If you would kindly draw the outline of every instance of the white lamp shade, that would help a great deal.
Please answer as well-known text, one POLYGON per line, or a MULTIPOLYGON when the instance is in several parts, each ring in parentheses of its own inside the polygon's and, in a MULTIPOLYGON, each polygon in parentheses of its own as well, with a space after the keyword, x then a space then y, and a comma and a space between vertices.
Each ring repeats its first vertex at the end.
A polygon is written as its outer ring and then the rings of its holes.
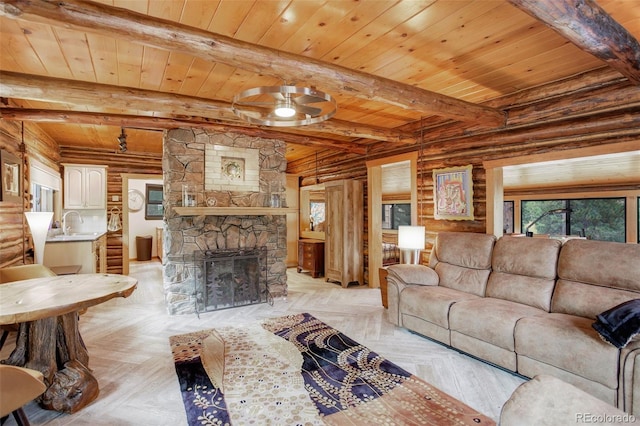
POLYGON ((34 246, 34 252, 35 262, 39 264, 43 264, 44 254, 44 248, 50 224, 53 216, 53 212, 24 212, 32 235, 34 246))
POLYGON ((404 249, 423 250, 425 245, 425 226, 398 226, 398 246, 400 249, 404 249))

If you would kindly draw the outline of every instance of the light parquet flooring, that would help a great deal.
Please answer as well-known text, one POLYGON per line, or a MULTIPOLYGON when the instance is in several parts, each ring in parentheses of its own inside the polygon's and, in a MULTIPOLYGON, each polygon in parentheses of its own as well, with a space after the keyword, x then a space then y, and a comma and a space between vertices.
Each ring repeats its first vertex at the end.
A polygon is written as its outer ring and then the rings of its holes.
MULTIPOLYGON (((89 365, 100 383, 100 395, 96 401, 75 414, 63 414, 42 409, 33 402, 24 407, 32 425, 159 425, 175 426, 187 424, 169 345, 169 336, 225 325, 245 324, 261 319, 293 313, 308 312, 388 359, 497 421, 502 406, 522 379, 390 324, 382 307, 379 289, 353 286, 346 288, 298 273, 293 268, 288 271, 289 297, 276 299, 273 306, 261 304, 195 315, 168 316, 163 299, 161 264, 157 261, 131 262, 131 275, 139 280, 138 287, 131 297, 114 299, 89 309, 80 319, 80 329, 90 356, 89 365)), ((11 336, 0 354, 1 359, 7 358, 15 344, 11 336)), ((11 416, 4 426, 16 425, 11 416)))

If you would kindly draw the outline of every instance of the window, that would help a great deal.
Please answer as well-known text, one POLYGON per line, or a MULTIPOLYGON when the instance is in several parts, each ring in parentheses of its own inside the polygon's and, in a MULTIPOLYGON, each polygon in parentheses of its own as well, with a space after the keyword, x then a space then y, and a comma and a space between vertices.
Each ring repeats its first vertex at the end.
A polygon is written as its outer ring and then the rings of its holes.
POLYGON ((523 200, 521 204, 521 228, 523 233, 529 231, 535 234, 564 235, 576 235, 595 240, 626 242, 626 199, 622 197, 610 198, 561 199, 555 200, 523 200))
POLYGON ((158 220, 163 218, 164 209, 163 208, 163 185, 146 184, 146 194, 145 217, 146 220, 158 220))
POLYGON ((396 204, 382 204, 382 229, 392 229, 397 230, 400 225, 411 225, 411 203, 398 203, 396 204))

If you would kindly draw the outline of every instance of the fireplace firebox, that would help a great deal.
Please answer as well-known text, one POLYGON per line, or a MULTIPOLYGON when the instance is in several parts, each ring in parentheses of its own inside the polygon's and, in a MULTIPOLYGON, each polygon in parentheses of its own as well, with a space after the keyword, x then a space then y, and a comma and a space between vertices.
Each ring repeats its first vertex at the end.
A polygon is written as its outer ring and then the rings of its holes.
POLYGON ((202 265, 201 279, 196 284, 196 312, 202 312, 211 311, 267 302, 269 298, 269 294, 267 286, 267 252, 266 247, 250 249, 223 249, 202 251, 196 257, 196 261, 202 265))

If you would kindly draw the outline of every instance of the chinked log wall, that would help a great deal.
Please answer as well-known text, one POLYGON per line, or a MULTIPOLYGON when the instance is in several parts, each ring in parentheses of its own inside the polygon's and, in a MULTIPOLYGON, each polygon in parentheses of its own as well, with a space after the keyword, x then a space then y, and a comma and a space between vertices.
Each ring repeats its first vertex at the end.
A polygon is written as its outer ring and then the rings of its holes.
POLYGON ((27 237, 27 225, 22 212, 29 210, 31 202, 29 196, 29 158, 34 159, 56 170, 59 159, 58 146, 54 141, 42 132, 38 126, 28 123, 24 123, 24 139, 22 135, 23 131, 21 122, 0 120, 0 149, 14 155, 22 160, 22 178, 21 188, 23 196, 23 201, 17 203, 4 201, 0 201, 0 268, 26 263, 32 263, 33 259, 28 257, 27 252, 31 247, 31 241, 27 237))
MULTIPOLYGON (((631 151, 640 149, 640 87, 632 85, 614 71, 600 70, 571 79, 524 91, 512 96, 493 101, 487 105, 508 111, 508 121, 505 128, 489 131, 465 127, 456 122, 440 123, 431 119, 423 121, 423 140, 420 135, 419 126, 412 128, 416 133, 416 144, 411 146, 382 143, 371 145, 366 157, 325 151, 316 156, 290 163, 287 172, 301 175, 301 186, 315 184, 317 176, 320 183, 337 179, 351 178, 366 181, 366 160, 419 150, 418 179, 419 223, 427 228, 427 248, 424 259, 428 256, 435 233, 442 231, 486 232, 486 178, 483 161, 618 143, 628 143, 631 151), (474 221, 456 221, 434 220, 432 171, 437 168, 473 165, 474 221)), ((365 219, 365 256, 367 252, 368 226, 365 219)), ((640 189, 640 182, 631 183, 627 188, 640 189)), ((565 188, 577 192, 581 188, 565 188)))
MULTIPOLYGON (((411 146, 382 143, 371 145, 367 156, 328 151, 319 153, 317 175, 320 182, 349 178, 366 181, 366 160, 419 150, 421 159, 418 168, 419 223, 426 226, 432 239, 434 233, 445 230, 486 232, 486 179, 482 161, 624 142, 634 149, 640 149, 640 88, 633 86, 615 72, 605 69, 530 90, 486 104, 507 111, 509 119, 505 128, 489 132, 462 126, 456 122, 441 123, 427 118, 423 123, 424 133, 422 143, 418 124, 405 130, 415 130, 417 143, 411 146), (473 164, 475 221, 434 221, 433 216, 432 169, 473 164)), ((112 195, 121 195, 121 173, 161 173, 161 155, 133 154, 116 155, 112 152, 62 147, 60 156, 56 143, 40 132, 36 126, 25 123, 25 154, 20 153, 21 132, 20 123, 0 120, 0 148, 23 157, 33 156, 40 161, 55 168, 60 161, 109 165, 108 208, 122 207, 121 202, 112 202, 112 195)), ((0 202, 0 267, 23 262, 25 234, 21 205, 0 202)), ((289 163, 287 172, 301 175, 303 186, 315 183, 316 171, 316 156, 289 163)), ((108 253, 109 272, 121 272, 122 234, 109 234, 108 253)), ((365 240, 368 223, 364 222, 365 240)), ((25 168, 25 180, 29 173, 25 168)))

